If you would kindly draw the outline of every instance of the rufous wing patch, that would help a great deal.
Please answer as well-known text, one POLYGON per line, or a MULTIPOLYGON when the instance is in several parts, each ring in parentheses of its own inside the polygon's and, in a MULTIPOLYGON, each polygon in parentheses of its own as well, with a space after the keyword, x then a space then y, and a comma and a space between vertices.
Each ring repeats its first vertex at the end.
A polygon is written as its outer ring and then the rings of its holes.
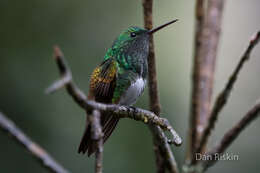
POLYGON ((94 70, 91 76, 90 85, 89 98, 100 102, 107 103, 111 103, 113 95, 114 90, 116 85, 115 86, 116 80, 116 74, 117 70, 116 65, 116 61, 111 58, 106 60, 99 66, 95 69, 94 70))

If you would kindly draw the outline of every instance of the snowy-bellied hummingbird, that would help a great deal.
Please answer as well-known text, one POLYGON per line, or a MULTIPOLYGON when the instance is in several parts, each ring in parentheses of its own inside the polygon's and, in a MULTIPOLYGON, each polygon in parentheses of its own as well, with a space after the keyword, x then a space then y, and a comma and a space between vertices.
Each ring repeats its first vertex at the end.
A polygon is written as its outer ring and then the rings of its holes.
MULTIPOLYGON (((104 61, 99 66, 95 68, 91 76, 89 90, 88 99, 104 103, 126 105, 131 105, 135 103, 138 97, 142 94, 146 84, 148 69, 148 64, 147 60, 149 49, 149 41, 152 34, 165 27, 177 21, 176 19, 153 29, 149 30, 137 27, 130 27, 122 32, 114 41, 111 48, 108 49, 104 57, 104 61)), ((105 142, 114 130, 119 120, 117 117, 107 114, 101 113, 101 122, 103 134, 103 142, 105 142)), ((88 122, 78 150, 79 153, 88 151, 88 156, 89 156, 96 151, 94 142, 91 138, 91 128, 88 122)))

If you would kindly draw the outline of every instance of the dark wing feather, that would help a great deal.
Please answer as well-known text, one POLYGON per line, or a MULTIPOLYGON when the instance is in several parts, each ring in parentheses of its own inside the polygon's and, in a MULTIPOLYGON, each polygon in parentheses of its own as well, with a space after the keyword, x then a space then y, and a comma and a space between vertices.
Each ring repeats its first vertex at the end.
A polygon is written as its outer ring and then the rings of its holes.
POLYGON ((93 71, 90 82, 89 99, 91 99, 95 100, 99 102, 107 103, 111 103, 113 95, 114 90, 116 85, 116 75, 117 71, 116 62, 114 59, 111 58, 104 61, 104 62, 93 71))
MULTIPOLYGON (((116 79, 117 73, 116 62, 113 58, 109 58, 93 71, 90 83, 90 87, 89 94, 88 98, 99 102, 108 103, 112 103, 112 100, 114 92, 116 85, 116 79)), ((112 133, 116 126, 120 118, 116 118, 109 114, 103 114, 105 113, 101 114, 101 124, 103 128, 104 137, 103 138, 103 142, 105 142, 112 133)), ((88 156, 92 154, 92 153, 96 151, 95 145, 93 140, 91 140, 91 129, 90 125, 87 125, 78 150, 79 153, 84 153, 88 150, 88 156)))

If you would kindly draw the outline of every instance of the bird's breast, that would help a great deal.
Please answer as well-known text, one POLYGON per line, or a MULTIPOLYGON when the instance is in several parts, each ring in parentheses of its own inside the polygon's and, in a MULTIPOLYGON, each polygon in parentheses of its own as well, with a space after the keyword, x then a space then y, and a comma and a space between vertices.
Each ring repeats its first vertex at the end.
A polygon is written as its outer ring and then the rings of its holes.
POLYGON ((137 99, 143 92, 146 84, 146 80, 140 77, 141 78, 137 78, 135 81, 134 80, 125 92, 120 99, 119 104, 126 105, 131 105, 135 103, 137 99))

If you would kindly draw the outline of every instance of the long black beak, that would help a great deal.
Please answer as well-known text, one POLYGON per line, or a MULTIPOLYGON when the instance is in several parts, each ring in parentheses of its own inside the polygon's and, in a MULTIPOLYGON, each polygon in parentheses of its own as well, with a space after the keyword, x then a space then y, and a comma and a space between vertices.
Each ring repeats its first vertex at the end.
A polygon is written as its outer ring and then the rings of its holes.
POLYGON ((169 25, 178 21, 178 19, 174 19, 176 20, 173 20, 169 22, 155 28, 148 31, 148 34, 152 34, 165 27, 169 25))

